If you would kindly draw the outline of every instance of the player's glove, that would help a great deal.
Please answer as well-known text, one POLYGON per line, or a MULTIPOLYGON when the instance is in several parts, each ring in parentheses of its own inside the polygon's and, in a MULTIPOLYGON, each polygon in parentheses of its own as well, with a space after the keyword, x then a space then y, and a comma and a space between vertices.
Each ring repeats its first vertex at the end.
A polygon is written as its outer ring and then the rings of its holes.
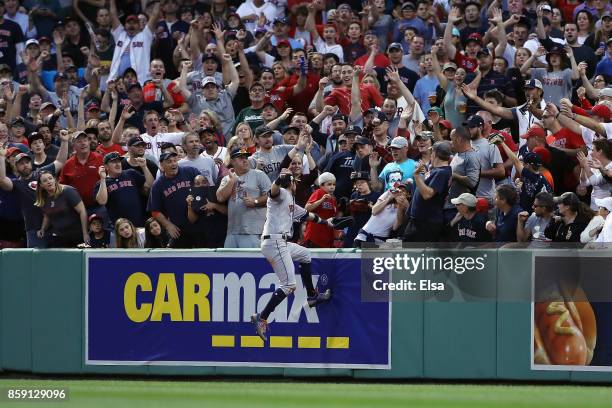
POLYGON ((355 222, 354 218, 352 216, 349 216, 345 217, 341 217, 333 218, 331 221, 332 226, 334 229, 341 230, 345 228, 353 226, 355 222))

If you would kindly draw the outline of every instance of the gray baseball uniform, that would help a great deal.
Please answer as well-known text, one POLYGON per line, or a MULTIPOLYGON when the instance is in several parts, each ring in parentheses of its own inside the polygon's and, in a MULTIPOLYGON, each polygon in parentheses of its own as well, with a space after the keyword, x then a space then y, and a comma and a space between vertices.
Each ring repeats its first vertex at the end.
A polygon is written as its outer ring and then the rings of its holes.
POLYGON ((252 168, 256 168, 258 159, 263 160, 263 167, 261 170, 273 181, 277 179, 281 170, 280 166, 286 155, 296 146, 290 145, 281 145, 273 146, 270 152, 257 151, 249 158, 252 168))
POLYGON ((271 265, 281 283, 280 287, 286 295, 294 291, 296 287, 294 260, 303 263, 311 263, 311 255, 309 249, 291 242, 287 242, 285 237, 290 237, 292 233, 293 221, 302 222, 309 215, 306 210, 295 203, 294 196, 284 188, 280 188, 279 194, 275 198, 270 197, 267 201, 267 209, 266 220, 263 230, 261 248, 262 252, 271 265))

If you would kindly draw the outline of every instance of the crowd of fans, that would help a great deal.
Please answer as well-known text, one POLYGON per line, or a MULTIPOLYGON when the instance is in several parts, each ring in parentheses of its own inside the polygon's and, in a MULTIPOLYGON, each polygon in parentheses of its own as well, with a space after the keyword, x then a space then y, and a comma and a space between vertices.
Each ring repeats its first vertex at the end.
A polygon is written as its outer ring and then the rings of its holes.
POLYGON ((65 248, 80 246, 139 248, 259 248, 269 190, 283 168, 288 168, 297 182, 295 203, 324 218, 353 215, 356 225, 339 232, 313 222, 288 232, 294 241, 310 247, 351 247, 397 239, 407 242, 612 242, 612 6, 608 0, 419 0, 402 2, 387 0, 141 0, 0 0, 0 247, 65 248))

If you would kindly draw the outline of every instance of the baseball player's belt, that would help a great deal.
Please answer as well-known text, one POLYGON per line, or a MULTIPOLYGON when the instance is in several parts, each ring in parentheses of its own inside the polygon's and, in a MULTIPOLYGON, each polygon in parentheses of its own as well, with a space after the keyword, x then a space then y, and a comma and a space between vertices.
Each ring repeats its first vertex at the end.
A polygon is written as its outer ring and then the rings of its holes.
POLYGON ((267 239, 278 239, 287 240, 292 237, 291 236, 290 234, 269 234, 271 235, 266 235, 262 236, 263 241, 264 240, 267 239))

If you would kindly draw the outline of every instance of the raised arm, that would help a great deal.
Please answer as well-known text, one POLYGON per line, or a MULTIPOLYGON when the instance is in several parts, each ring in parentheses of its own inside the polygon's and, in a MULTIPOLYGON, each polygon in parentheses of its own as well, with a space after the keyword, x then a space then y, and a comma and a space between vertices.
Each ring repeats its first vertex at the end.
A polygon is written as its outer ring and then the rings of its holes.
POLYGON ((571 77, 573 81, 579 80, 580 76, 580 75, 573 51, 572 47, 569 45, 567 45, 564 47, 568 57, 569 57, 571 66, 571 77))
POLYGON ((135 114, 135 111, 132 105, 129 104, 124 107, 122 111, 118 122, 113 131, 111 141, 114 145, 120 143, 122 136, 124 130, 125 122, 135 114))
POLYGON ((403 82, 400 77, 397 68, 393 67, 388 67, 386 70, 389 80, 394 82, 398 86, 400 93, 406 100, 408 105, 413 105, 416 101, 414 97, 410 91, 403 82))
POLYGON ((434 73, 439 81, 440 87, 446 91, 448 83, 448 80, 442 71, 437 57, 438 46, 432 45, 431 49, 432 61, 432 68, 434 73))
POLYGON ((222 70, 229 72, 230 82, 227 87, 227 91, 231 95, 235 95, 238 89, 239 85, 239 75, 233 62, 230 54, 222 54, 222 59, 223 65, 222 70))
POLYGON ((12 181, 6 174, 6 156, 7 152, 5 147, 0 146, 0 188, 6 191, 13 191, 13 185, 12 181))
POLYGON ((546 51, 544 47, 540 46, 536 51, 536 52, 531 55, 520 68, 520 70, 521 74, 525 75, 530 69, 534 61, 538 58, 544 55, 545 55, 546 51))
POLYGON ((160 1, 156 1, 153 7, 153 11, 149 17, 149 22, 148 20, 147 26, 152 33, 155 33, 157 24, 161 13, 160 10, 160 1))
POLYGON ((178 88, 184 97, 184 98, 188 100, 192 94, 189 90, 186 83, 187 74, 191 69, 192 64, 191 61, 185 61, 182 63, 182 67, 179 79, 178 88))
POLYGON ((570 116, 574 115, 570 112, 566 112, 564 109, 563 112, 559 112, 557 106, 551 103, 546 103, 546 111, 553 116, 558 120, 562 127, 566 128, 573 132, 578 134, 582 134, 582 131, 580 127, 580 124, 573 120, 570 116))
POLYGON ((452 8, 448 16, 448 21, 445 28, 444 35, 444 44, 449 60, 454 60, 457 52, 457 50, 452 41, 452 30, 456 24, 458 22, 462 19, 460 9, 457 7, 452 7, 452 8))
POLYGON ((114 30, 119 26, 121 25, 118 15, 116 4, 116 0, 110 0, 109 11, 111 19, 111 26, 112 30, 114 30))
POLYGON ((355 66, 353 73, 351 88, 351 107, 349 116, 352 121, 356 120, 362 115, 361 106, 361 96, 359 79, 362 72, 360 66, 355 66))
POLYGON ((319 34, 316 28, 316 22, 315 24, 317 8, 316 7, 316 1, 307 5, 308 15, 305 24, 305 29, 310 32, 311 36, 312 36, 313 44, 320 38, 319 34))
POLYGON ((485 110, 505 119, 513 120, 512 110, 508 109, 498 106, 493 105, 487 102, 481 98, 477 96, 476 92, 465 84, 463 84, 461 88, 462 91, 466 97, 472 100, 485 110))

